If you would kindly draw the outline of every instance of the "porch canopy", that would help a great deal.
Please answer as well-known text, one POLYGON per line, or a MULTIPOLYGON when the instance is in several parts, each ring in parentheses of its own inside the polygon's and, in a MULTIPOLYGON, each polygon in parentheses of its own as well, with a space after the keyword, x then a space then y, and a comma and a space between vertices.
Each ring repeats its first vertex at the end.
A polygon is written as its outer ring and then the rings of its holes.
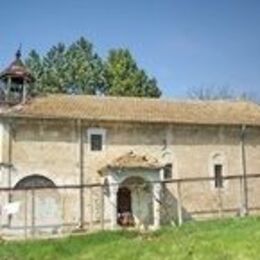
POLYGON ((118 171, 125 169, 140 169, 155 170, 159 170, 165 167, 164 166, 164 165, 160 163, 157 159, 150 156, 144 155, 139 155, 135 153, 132 151, 129 152, 115 159, 110 163, 109 163, 102 167, 99 171, 100 174, 106 174, 106 172, 113 171, 117 170, 118 171))

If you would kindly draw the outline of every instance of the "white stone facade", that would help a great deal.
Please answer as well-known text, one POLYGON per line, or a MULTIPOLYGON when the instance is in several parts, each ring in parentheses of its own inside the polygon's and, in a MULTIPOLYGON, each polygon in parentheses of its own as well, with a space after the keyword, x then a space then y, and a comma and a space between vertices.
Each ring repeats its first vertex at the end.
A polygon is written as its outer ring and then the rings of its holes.
MULTIPOLYGON (((124 169, 120 171, 108 171, 103 177, 99 172, 100 168, 126 153, 133 150, 136 154, 152 156, 163 164, 172 163, 172 179, 183 178, 212 177, 212 165, 216 163, 223 164, 225 176, 243 174, 241 155, 241 126, 209 126, 162 124, 134 123, 94 122, 82 121, 80 132, 77 120, 57 120, 15 119, 11 121, 3 120, 0 129, 0 156, 2 165, 0 175, 1 186, 15 188, 17 184, 27 176, 39 175, 51 180, 56 186, 67 185, 75 185, 97 183, 104 184, 105 178, 109 189, 108 193, 104 193, 104 228, 118 228, 117 217, 117 194, 121 184, 132 178, 139 178, 154 184, 150 186, 149 192, 132 190, 131 195, 132 210, 136 225, 152 228, 156 228, 168 218, 177 219, 180 211, 178 207, 178 197, 176 185, 168 185, 167 195, 159 182, 164 178, 161 169, 124 169), (88 129, 99 129, 105 132, 105 148, 101 151, 90 151, 89 144, 88 129), (162 213, 161 200, 165 200, 166 209, 170 212, 162 213), (83 144, 80 150, 81 139, 83 144)), ((36 213, 37 217, 36 224, 44 226, 55 226, 52 232, 62 229, 73 229, 82 224, 82 215, 85 228, 100 226, 100 209, 102 204, 100 196, 100 187, 84 190, 82 207, 82 198, 78 190, 68 189, 38 191, 36 198, 37 208, 36 213), (46 217, 47 211, 51 217, 46 217)), ((187 183, 182 185, 182 216, 189 218, 199 218, 203 216, 197 212, 204 212, 203 218, 214 214, 215 199, 218 194, 211 181, 199 183, 187 183)), ((260 129, 256 127, 248 127, 246 131, 245 145, 247 174, 260 173, 260 129)), ((222 191, 225 197, 224 208, 233 209, 233 215, 237 214, 240 202, 238 181, 227 181, 222 191)), ((258 212, 257 188, 258 182, 249 181, 249 190, 257 193, 248 201, 253 212, 258 212)), ((22 226, 25 222, 24 218, 13 217, 14 226, 22 226)), ((1 204, 8 202, 8 193, 1 193, 1 204)), ((24 206, 23 195, 13 195, 12 200, 16 199, 21 200, 24 206)), ((31 207, 31 193, 28 193, 27 208, 31 207)), ((27 222, 30 227, 33 223, 29 212, 27 222)), ((2 223, 8 224, 8 218, 2 217, 2 223)), ((20 211, 25 211, 23 205, 20 211)))

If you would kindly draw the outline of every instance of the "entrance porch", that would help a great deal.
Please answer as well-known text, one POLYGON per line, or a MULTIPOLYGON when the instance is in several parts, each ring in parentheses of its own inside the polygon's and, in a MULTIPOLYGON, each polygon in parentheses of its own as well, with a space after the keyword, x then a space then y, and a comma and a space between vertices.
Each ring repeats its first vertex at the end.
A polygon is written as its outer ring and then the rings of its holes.
POLYGON ((102 169, 107 187, 108 191, 106 195, 105 194, 107 203, 106 207, 109 212, 109 217, 112 229, 119 227, 135 227, 143 229, 157 229, 160 225, 160 207, 161 179, 163 166, 158 163, 157 160, 142 156, 135 155, 134 153, 129 153, 117 159, 109 165, 102 169))

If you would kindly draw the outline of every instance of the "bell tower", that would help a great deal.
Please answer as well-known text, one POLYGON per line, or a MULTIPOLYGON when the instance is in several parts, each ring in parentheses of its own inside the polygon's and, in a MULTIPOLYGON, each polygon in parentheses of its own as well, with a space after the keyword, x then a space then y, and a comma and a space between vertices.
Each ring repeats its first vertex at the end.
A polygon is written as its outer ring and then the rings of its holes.
POLYGON ((21 49, 18 49, 15 55, 15 59, 5 70, 0 73, 0 103, 7 105, 15 105, 21 103, 25 103, 28 97, 28 89, 30 85, 35 81, 30 71, 26 67, 22 61, 21 56, 21 49))

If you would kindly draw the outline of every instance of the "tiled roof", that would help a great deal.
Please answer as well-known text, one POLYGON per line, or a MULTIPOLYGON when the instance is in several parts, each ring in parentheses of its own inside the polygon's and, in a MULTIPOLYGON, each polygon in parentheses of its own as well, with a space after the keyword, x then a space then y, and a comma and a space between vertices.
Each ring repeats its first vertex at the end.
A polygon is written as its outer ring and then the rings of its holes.
POLYGON ((238 125, 242 124, 255 125, 260 125, 260 110, 259 106, 251 102, 235 101, 170 101, 159 99, 142 98, 120 97, 108 97, 80 95, 48 95, 50 96, 36 98, 29 101, 24 105, 17 106, 2 113, 2 115, 9 116, 36 118, 64 118, 109 121, 132 122, 176 123, 193 124, 221 124, 228 125, 233 124, 238 125))
POLYGON ((159 163, 157 159, 151 157, 146 155, 140 155, 136 154, 132 151, 130 152, 125 154, 117 158, 110 163, 101 168, 99 172, 103 173, 108 169, 133 169, 137 168, 148 169, 159 169, 163 167, 163 165, 159 163))

